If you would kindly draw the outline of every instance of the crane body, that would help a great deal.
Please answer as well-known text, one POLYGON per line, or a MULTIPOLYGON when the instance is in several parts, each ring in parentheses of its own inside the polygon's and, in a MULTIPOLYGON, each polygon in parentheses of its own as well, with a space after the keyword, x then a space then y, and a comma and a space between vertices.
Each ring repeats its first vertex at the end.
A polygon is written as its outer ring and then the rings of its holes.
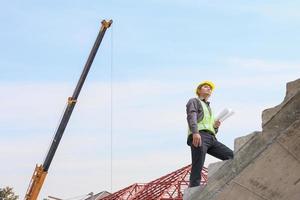
POLYGON ((67 105, 65 109, 64 113, 57 129, 48 152, 44 161, 42 165, 36 165, 35 169, 25 196, 24 200, 36 200, 38 196, 43 184, 54 156, 59 144, 72 113, 83 85, 90 69, 99 47, 106 31, 112 24, 112 20, 108 21, 104 20, 101 23, 102 25, 95 42, 87 60, 79 80, 74 91, 72 96, 68 98, 67 105))

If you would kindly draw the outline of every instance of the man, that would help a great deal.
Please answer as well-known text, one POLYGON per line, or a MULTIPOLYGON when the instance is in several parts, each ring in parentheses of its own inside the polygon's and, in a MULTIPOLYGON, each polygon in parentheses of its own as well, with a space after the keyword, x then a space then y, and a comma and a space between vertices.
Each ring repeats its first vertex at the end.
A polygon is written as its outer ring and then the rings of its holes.
POLYGON ((208 81, 204 81, 198 85, 196 90, 197 98, 193 98, 189 100, 186 106, 187 120, 189 128, 189 132, 187 142, 191 149, 192 161, 192 166, 190 178, 190 182, 189 187, 194 187, 200 185, 201 177, 201 173, 205 159, 206 153, 207 153, 219 159, 224 160, 233 159, 233 151, 223 144, 216 139, 216 135, 218 131, 220 125, 220 121, 215 121, 214 116, 211 110, 208 100, 214 90, 215 86, 212 82, 208 81))

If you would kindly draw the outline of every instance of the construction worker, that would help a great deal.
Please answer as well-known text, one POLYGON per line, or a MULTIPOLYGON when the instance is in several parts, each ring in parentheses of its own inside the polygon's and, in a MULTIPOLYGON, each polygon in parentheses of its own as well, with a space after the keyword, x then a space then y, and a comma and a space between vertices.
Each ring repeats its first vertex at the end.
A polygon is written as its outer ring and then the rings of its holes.
POLYGON ((214 116, 211 110, 208 100, 212 93, 215 87, 214 83, 210 81, 204 81, 199 84, 196 89, 197 98, 193 98, 189 100, 186 106, 187 119, 189 130, 188 138, 187 139, 187 144, 191 147, 192 164, 189 188, 201 185, 200 184, 201 178, 201 173, 205 159, 206 153, 207 153, 219 159, 224 160, 233 159, 233 151, 223 144, 216 139, 216 135, 220 126, 220 121, 215 121, 214 116))

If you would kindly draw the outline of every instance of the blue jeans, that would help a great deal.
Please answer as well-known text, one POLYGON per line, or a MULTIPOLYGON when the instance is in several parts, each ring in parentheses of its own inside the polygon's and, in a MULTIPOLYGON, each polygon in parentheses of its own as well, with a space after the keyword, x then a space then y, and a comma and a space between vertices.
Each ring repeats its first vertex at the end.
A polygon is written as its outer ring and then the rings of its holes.
POLYGON ((193 187, 198 186, 200 185, 201 177, 201 172, 204 164, 206 153, 207 153, 219 159, 224 160, 233 159, 233 151, 223 144, 216 139, 214 135, 213 135, 208 131, 199 131, 199 132, 201 136, 201 141, 202 143, 200 147, 197 147, 193 146, 192 141, 192 135, 189 136, 188 140, 188 144, 191 148, 192 164, 189 187, 193 187))

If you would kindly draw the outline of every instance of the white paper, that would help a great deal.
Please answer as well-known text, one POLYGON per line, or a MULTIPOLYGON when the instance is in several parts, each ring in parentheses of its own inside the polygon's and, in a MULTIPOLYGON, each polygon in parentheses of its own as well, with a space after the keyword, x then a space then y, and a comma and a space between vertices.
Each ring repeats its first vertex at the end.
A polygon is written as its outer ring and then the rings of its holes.
POLYGON ((220 121, 221 122, 222 122, 226 119, 234 114, 234 111, 232 109, 226 108, 221 112, 219 113, 215 119, 220 121))

